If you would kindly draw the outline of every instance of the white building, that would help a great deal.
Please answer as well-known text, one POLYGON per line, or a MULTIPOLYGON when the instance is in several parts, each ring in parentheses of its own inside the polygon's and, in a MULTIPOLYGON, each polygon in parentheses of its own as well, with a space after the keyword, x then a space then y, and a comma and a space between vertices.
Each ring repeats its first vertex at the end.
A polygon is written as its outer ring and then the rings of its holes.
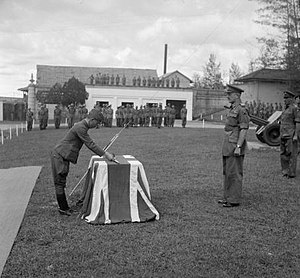
MULTIPOLYGON (((180 111, 184 103, 188 109, 187 120, 192 120, 193 100, 193 92, 190 85, 193 81, 178 71, 171 72, 158 77, 156 70, 150 69, 118 68, 90 67, 59 66, 37 65, 37 69, 36 84, 33 84, 33 77, 31 78, 30 83, 27 87, 18 89, 28 92, 28 105, 36 115, 38 108, 38 103, 36 97, 38 93, 46 93, 57 83, 64 85, 70 78, 74 77, 85 84, 88 95, 86 102, 87 110, 91 110, 98 101, 101 104, 110 104, 115 112, 117 107, 129 103, 139 107, 147 104, 152 105, 161 103, 163 107, 169 103, 175 106, 178 119, 180 111)), ((49 119, 54 118, 50 112, 49 119)))

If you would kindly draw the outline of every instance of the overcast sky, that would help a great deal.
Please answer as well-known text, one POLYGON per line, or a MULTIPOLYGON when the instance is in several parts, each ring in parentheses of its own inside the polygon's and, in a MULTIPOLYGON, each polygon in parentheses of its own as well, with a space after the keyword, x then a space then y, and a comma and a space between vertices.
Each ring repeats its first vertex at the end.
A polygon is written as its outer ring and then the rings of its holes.
POLYGON ((210 53, 215 54, 223 72, 228 72, 232 62, 237 63, 246 74, 250 59, 257 56, 258 48, 255 38, 263 33, 263 28, 252 21, 258 17, 256 13, 257 5, 255 1, 241 0, 0 0, 0 95, 18 96, 17 89, 28 85, 31 73, 36 77, 36 64, 48 65, 141 68, 156 69, 159 75, 163 74, 164 50, 164 45, 168 43, 168 55, 167 72, 178 70, 192 79, 194 73, 201 73, 203 66, 207 63, 210 53))

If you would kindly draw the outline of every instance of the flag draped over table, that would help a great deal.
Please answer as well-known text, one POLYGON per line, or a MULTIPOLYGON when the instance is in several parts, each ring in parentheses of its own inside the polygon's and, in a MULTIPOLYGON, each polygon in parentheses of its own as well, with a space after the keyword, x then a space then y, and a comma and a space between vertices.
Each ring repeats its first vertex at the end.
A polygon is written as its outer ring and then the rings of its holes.
POLYGON ((98 156, 93 156, 90 161, 89 168, 85 183, 85 196, 82 209, 82 216, 88 223, 95 224, 106 224, 128 222, 142 222, 159 219, 159 214, 151 202, 150 189, 142 163, 137 160, 132 156, 128 155, 115 157, 120 164, 108 161, 98 156))

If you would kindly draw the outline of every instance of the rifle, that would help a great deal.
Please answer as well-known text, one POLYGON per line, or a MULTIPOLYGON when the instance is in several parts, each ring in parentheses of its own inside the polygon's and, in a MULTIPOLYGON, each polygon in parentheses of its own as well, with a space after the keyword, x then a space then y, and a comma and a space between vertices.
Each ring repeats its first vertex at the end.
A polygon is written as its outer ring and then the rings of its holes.
MULTIPOLYGON (((124 129, 131 123, 129 121, 118 133, 114 135, 110 141, 103 149, 105 151, 107 151, 110 147, 116 140, 124 129)), ((70 191, 69 197, 73 194, 82 181, 86 176, 88 172, 89 168, 87 170, 79 181, 75 186, 71 192, 70 191)), ((112 161, 118 164, 120 163, 115 159, 112 160, 112 161)))

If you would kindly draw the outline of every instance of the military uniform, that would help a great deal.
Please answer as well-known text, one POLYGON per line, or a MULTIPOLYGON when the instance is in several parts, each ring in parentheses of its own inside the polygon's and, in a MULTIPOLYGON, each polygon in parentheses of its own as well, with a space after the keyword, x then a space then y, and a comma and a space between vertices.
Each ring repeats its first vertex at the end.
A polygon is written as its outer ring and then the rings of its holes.
POLYGON ((300 121, 300 116, 297 107, 294 106, 292 100, 295 94, 289 91, 284 91, 284 99, 290 99, 282 113, 280 121, 280 151, 281 151, 280 155, 281 167, 283 176, 290 178, 294 178, 296 175, 297 160, 298 146, 298 141, 296 136, 299 129, 300 121), (296 128, 298 124, 298 129, 296 128))
POLYGON ((109 105, 107 109, 107 127, 111 127, 110 128, 112 127, 113 113, 113 108, 112 110, 111 105, 109 105))
MULTIPOLYGON (((90 137, 88 133, 89 127, 87 120, 83 120, 72 127, 65 136, 54 148, 51 153, 51 163, 56 195, 57 201, 59 206, 60 212, 68 211, 69 208, 65 193, 66 181, 69 171, 69 166, 70 162, 76 165, 80 150, 84 144, 93 152, 97 155, 102 156, 105 154, 104 150, 97 145, 90 137)), ((90 113, 89 118, 94 119, 101 121, 103 120, 103 116, 95 108, 90 113)))
POLYGON ((156 110, 156 115, 157 123, 156 123, 158 128, 161 128, 162 123, 163 111, 162 105, 160 104, 158 108, 156 110))
POLYGON ((61 117, 62 111, 57 105, 56 108, 54 110, 54 118, 55 128, 58 129, 59 129, 61 121, 61 117))
POLYGON ((29 108, 26 114, 27 127, 27 131, 31 131, 32 130, 33 118, 33 111, 32 113, 31 108, 29 108))
POLYGON ((115 113, 116 121, 116 125, 117 127, 121 127, 121 107, 119 106, 116 111, 115 113))
POLYGON ((182 122, 182 126, 184 129, 186 125, 187 115, 187 110, 185 106, 186 105, 184 105, 181 110, 180 113, 182 122))
MULTIPOLYGON (((236 102, 231 105, 228 112, 224 130, 224 137, 222 149, 223 163, 223 181, 224 193, 223 200, 224 206, 232 206, 239 205, 241 200, 242 194, 243 166, 244 157, 247 143, 245 138, 241 146, 237 146, 240 136, 241 130, 243 129, 247 130, 249 127, 250 118, 248 112, 244 106, 240 102, 240 98, 236 102), (240 148, 240 154, 236 156, 235 152, 236 148, 240 148)), ((236 87, 227 85, 231 91, 227 93, 238 92, 243 92, 241 89, 237 88, 239 90, 235 91, 236 87)))
POLYGON ((169 119, 169 125, 170 127, 174 127, 175 120, 176 114, 176 110, 174 105, 173 104, 170 110, 169 119))
POLYGON ((68 117, 67 121, 68 123, 68 127, 69 129, 73 127, 75 119, 75 116, 76 110, 74 106, 74 104, 71 104, 68 109, 68 117))
POLYGON ((40 130, 42 130, 46 129, 47 125, 46 124, 47 117, 46 113, 47 113, 46 109, 44 105, 43 104, 38 112, 39 124, 40 130))

